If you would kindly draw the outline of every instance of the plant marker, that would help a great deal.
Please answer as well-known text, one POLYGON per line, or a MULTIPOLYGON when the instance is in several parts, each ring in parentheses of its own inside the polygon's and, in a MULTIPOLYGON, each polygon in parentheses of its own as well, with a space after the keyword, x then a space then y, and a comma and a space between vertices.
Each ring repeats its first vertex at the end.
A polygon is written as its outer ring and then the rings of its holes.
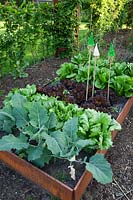
POLYGON ((88 74, 87 81, 86 94, 86 102, 88 98, 88 93, 89 83, 90 69, 90 68, 91 54, 93 50, 95 44, 94 41, 93 34, 91 33, 89 38, 88 39, 88 52, 89 56, 88 65, 88 74))
POLYGON ((108 53, 109 63, 109 76, 108 83, 107 96, 107 100, 109 103, 109 96, 110 90, 109 92, 110 84, 110 76, 112 63, 115 56, 115 51, 113 43, 111 43, 110 46, 108 53))
POLYGON ((88 47, 94 47, 95 43, 94 42, 93 34, 91 33, 89 38, 88 39, 88 47))
POLYGON ((96 71, 97 59, 100 55, 97 44, 96 45, 94 49, 93 56, 95 57, 95 61, 93 75, 93 82, 92 93, 92 97, 94 97, 94 93, 95 83, 96 71))

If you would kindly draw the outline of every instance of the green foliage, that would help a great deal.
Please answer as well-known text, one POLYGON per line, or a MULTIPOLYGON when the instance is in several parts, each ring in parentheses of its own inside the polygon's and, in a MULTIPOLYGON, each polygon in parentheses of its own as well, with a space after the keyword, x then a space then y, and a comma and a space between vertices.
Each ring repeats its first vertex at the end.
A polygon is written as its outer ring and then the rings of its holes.
MULTIPOLYGON (((108 88, 107 87, 109 76, 109 72, 112 79, 115 74, 114 71, 110 71, 109 68, 103 67, 102 68, 98 69, 100 68, 97 69, 96 76, 95 87, 99 88, 100 89, 108 88)), ((113 80, 112 81, 113 83, 113 80)))
MULTIPOLYGON (((111 69, 110 68, 109 61, 104 59, 98 59, 96 69, 96 76, 95 87, 101 89, 107 88, 108 84, 109 74, 110 76, 110 87, 114 89, 118 95, 122 96, 123 95, 127 96, 128 97, 133 96, 133 64, 124 62, 120 63, 114 61, 112 64, 111 69)), ((87 80, 87 73, 88 67, 87 60, 85 60, 83 55, 82 57, 81 53, 79 57, 80 59, 79 61, 75 61, 75 57, 71 59, 71 63, 68 63, 62 64, 59 70, 57 70, 58 79, 73 79, 77 81, 78 82, 86 82, 87 80), (79 62, 80 64, 77 63, 79 62)), ((89 80, 92 85, 93 76, 94 64, 94 59, 92 59, 91 62, 90 69, 90 73, 89 80)), ((78 56, 76 56, 77 60, 78 56)))
POLYGON ((57 71, 57 75, 61 77, 61 79, 66 78, 66 77, 69 78, 74 78, 76 75, 75 71, 77 71, 77 66, 72 63, 64 63, 60 66, 62 67, 57 71))
POLYGON ((12 149, 20 150, 24 148, 27 149, 29 145, 27 142, 27 137, 23 135, 20 135, 20 137, 15 137, 14 135, 10 134, 8 135, 3 137, 0 141, 0 150, 3 151, 10 151, 12 149))
MULTIPOLYGON (((6 99, 4 103, 5 104, 4 108, 0 111, 1 129, 3 129, 3 124, 5 123, 12 122, 8 124, 8 128, 11 132, 12 128, 16 125, 17 128, 24 132, 25 135, 29 135, 33 141, 34 138, 39 142, 42 136, 44 137, 47 131, 54 131, 55 136, 57 135, 56 130, 60 136, 59 130, 63 128, 63 132, 67 134, 71 138, 73 134, 73 140, 75 140, 76 136, 74 136, 74 131, 77 132, 79 136, 83 139, 89 139, 90 148, 101 148, 99 149, 109 148, 112 143, 111 140, 111 136, 110 132, 114 129, 121 129, 117 122, 113 121, 110 116, 104 113, 89 109, 85 110, 80 108, 76 105, 70 104, 60 101, 53 97, 48 97, 43 95, 37 94, 35 92, 35 86, 29 86, 28 84, 27 88, 21 89, 10 92, 6 99), (76 117, 73 121, 73 123, 69 122, 65 122, 72 118, 76 117), (78 130, 76 130, 77 126, 77 118, 78 116, 78 130), (31 95, 31 93, 27 91, 34 91, 31 95), (37 134, 42 134, 41 137, 37 134)), ((46 139, 49 140, 49 138, 46 139)))
MULTIPOLYGON (((78 155, 81 150, 87 147, 87 148, 91 149, 93 144, 93 149, 102 148, 100 149, 107 148, 112 144, 110 135, 110 131, 120 128, 117 122, 111 119, 111 117, 106 114, 94 111, 89 109, 85 110, 77 107, 76 105, 68 104, 62 102, 53 97, 49 97, 42 95, 36 93, 35 85, 31 86, 28 85, 27 88, 21 89, 17 89, 9 93, 5 102, 5 106, 0 111, 0 130, 4 130, 8 134, 0 139, 0 151, 10 151, 12 150, 21 157, 27 159, 36 165, 42 167, 50 161, 53 157, 57 158, 61 158, 69 160, 74 157, 78 155), (97 133, 97 128, 99 122, 104 132, 105 131, 107 137, 102 137, 105 134, 101 132, 97 133), (81 135, 81 129, 84 129, 84 126, 86 126, 85 130, 89 130, 87 137, 81 135), (5 129, 3 125, 7 120, 7 127, 9 128, 5 129), (102 138, 102 142, 97 139, 97 134, 102 138), (82 123, 84 117, 87 121, 87 123, 82 123), (69 113, 67 120, 65 117, 66 113, 69 113), (97 140, 97 144, 93 141, 94 137, 96 141, 97 140), (13 134, 16 129, 17 134, 15 135, 13 134), (61 123, 63 125, 58 125, 61 123), (105 138, 110 137, 108 139, 105 138)), ((107 183, 111 181, 110 174, 112 174, 111 168, 109 168, 109 164, 107 164, 103 158, 99 156, 98 159, 99 165, 97 162, 97 157, 93 156, 90 160, 90 164, 83 159, 79 162, 85 164, 87 171, 90 167, 91 172, 94 172, 94 177, 99 181, 103 183, 107 183), (109 171, 107 176, 106 172, 107 167, 109 171), (97 169, 101 173, 97 175, 97 169), (105 167, 105 171, 103 171, 103 166, 105 167), (101 162, 104 164, 101 167, 101 162)))
POLYGON ((129 76, 132 77, 133 77, 133 63, 128 63, 124 62, 120 63, 117 62, 113 64, 112 68, 115 73, 117 76, 124 75, 124 74, 129 76))
POLYGON ((78 20, 76 14, 76 7, 80 2, 81 1, 71 0, 62 0, 64 1, 59 1, 56 5, 54 9, 54 33, 55 45, 56 49, 61 48, 59 47, 66 48, 67 50, 67 52, 71 53, 73 50, 75 46, 75 33, 74 31, 77 26, 78 28, 78 20))
POLYGON ((88 138, 90 141, 90 146, 91 148, 95 148, 97 147, 100 149, 108 149, 112 144, 110 131, 111 132, 113 127, 114 130, 115 128, 120 130, 120 127, 118 123, 114 123, 110 116, 109 115, 105 113, 97 112, 94 110, 88 109, 84 111, 84 113, 80 116, 79 121, 80 126, 79 127, 79 134, 82 135, 83 138, 88 138))
POLYGON ((0 55, 1 59, 0 62, 1 70, 0 72, 2 76, 9 73, 16 77, 25 77, 28 75, 23 71, 27 66, 37 62, 46 57, 53 55, 58 48, 65 48, 68 55, 75 49, 75 29, 78 25, 78 20, 76 14, 76 7, 81 1, 69 1, 64 0, 55 5, 55 7, 53 3, 50 4, 46 2, 40 3, 35 3, 31 1, 23 1, 18 3, 18 2, 14 0, 4 4, 0 4, 0 18, 4 23, 4 33, 2 28, 2 32, 0 35, 0 44, 1 42, 0 51, 0 55))
POLYGON ((133 25, 133 22, 132 11, 133 13, 132 2, 133 4, 132 0, 125 0, 124 8, 122 9, 120 14, 119 17, 119 23, 122 27, 122 24, 126 25, 127 27, 131 27, 132 29, 133 25))
POLYGON ((86 56, 83 56, 83 55, 79 53, 79 54, 76 55, 71 58, 71 62, 79 67, 81 67, 82 65, 82 67, 86 64, 88 60, 86 56))
POLYGON ((122 96, 124 95, 128 97, 133 96, 133 78, 129 76, 125 75, 123 75, 115 77, 113 82, 112 83, 112 87, 114 88, 118 95, 122 96))
POLYGON ((4 33, 0 35, 0 42, 1 44, 0 49, 0 53, 1 61, 0 59, 1 71, 2 75, 9 73, 16 77, 24 77, 28 75, 24 73, 25 67, 38 61, 44 57, 54 53, 54 49, 52 45, 53 40, 52 36, 53 12, 53 5, 46 3, 40 4, 36 4, 32 2, 28 2, 24 1, 18 6, 15 1, 11 1, 4 5, 0 5, 0 13, 1 17, 4 22, 4 33), (30 64, 26 58, 30 57, 32 61, 30 64))
POLYGON ((91 157, 89 161, 90 162, 86 164, 86 169, 92 173, 94 178, 96 177, 98 182, 103 183, 101 184, 105 184, 111 182, 112 182, 112 171, 110 169, 110 164, 107 162, 102 154, 96 154, 96 155, 91 157))
MULTIPOLYGON (((114 29, 116 30, 128 21, 128 16, 131 16, 131 2, 127 0, 119 0, 115 1, 109 0, 84 0, 82 4, 81 17, 82 17, 81 20, 86 22, 88 24, 89 32, 93 31, 98 38, 101 39, 102 37, 106 32, 111 30, 114 29)), ((129 21, 131 21, 131 17, 129 21)))

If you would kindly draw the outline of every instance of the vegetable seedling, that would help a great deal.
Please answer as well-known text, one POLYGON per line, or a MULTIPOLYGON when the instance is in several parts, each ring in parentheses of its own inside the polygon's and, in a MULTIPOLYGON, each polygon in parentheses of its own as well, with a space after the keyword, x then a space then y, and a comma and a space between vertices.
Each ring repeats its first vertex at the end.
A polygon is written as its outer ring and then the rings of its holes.
POLYGON ((94 68, 93 75, 93 80, 92 93, 92 97, 94 97, 94 93, 95 83, 96 71, 97 59, 98 59, 100 55, 97 44, 96 45, 94 49, 93 55, 95 58, 94 68))
POLYGON ((107 100, 109 103, 110 86, 110 81, 111 69, 112 63, 115 56, 115 51, 113 43, 111 43, 110 46, 108 53, 109 65, 109 74, 108 83, 107 96, 107 100))
POLYGON ((89 57, 88 62, 88 73, 87 80, 86 93, 86 102, 88 98, 88 91, 89 85, 90 71, 90 65, 91 55, 93 51, 95 43, 94 42, 93 34, 91 33, 89 38, 88 39, 88 53, 89 57))

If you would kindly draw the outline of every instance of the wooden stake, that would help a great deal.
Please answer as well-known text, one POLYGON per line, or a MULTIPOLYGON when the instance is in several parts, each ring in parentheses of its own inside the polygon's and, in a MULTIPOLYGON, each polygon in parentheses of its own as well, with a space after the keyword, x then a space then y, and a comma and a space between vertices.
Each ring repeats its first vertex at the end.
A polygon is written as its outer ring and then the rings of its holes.
POLYGON ((96 75, 97 58, 99 58, 100 54, 98 48, 97 43, 96 43, 93 54, 95 58, 94 68, 93 75, 93 84, 92 93, 92 97, 94 97, 95 81, 96 75))
POLYGON ((87 81, 86 94, 86 102, 88 99, 88 95, 89 85, 90 71, 90 67, 91 53, 91 49, 89 49, 89 54, 88 67, 88 74, 87 81))
POLYGON ((93 80, 92 93, 92 97, 94 97, 95 84, 96 70, 97 61, 97 57, 95 57, 94 69, 93 76, 93 80))
POLYGON ((94 44, 95 46, 94 42, 93 33, 91 33, 89 38, 88 39, 88 50, 89 54, 88 67, 88 72, 87 81, 86 94, 86 102, 88 98, 89 81, 90 73, 90 67, 91 53, 93 50, 94 44))

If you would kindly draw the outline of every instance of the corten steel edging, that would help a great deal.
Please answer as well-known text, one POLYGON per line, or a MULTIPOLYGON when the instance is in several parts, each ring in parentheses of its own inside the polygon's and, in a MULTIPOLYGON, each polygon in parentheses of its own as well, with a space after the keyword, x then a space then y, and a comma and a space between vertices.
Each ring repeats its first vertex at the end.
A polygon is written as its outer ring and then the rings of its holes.
MULTIPOLYGON (((124 106, 121 112, 117 118, 117 122, 118 122, 122 125, 123 122, 125 118, 128 114, 133 105, 133 97, 130 97, 129 99, 124 106)), ((113 131, 112 134, 112 139, 114 139, 115 135, 116 137, 117 131, 113 131)))
MULTIPOLYGON (((10 152, 1 151, 0 154, 0 160, 2 161, 10 167, 22 174, 24 176, 40 186, 45 189, 52 193, 54 195, 58 197, 63 200, 79 200, 81 197, 86 188, 92 179, 92 174, 86 170, 83 174, 76 185, 74 189, 71 188, 54 178, 36 167, 24 160, 20 158, 14 154, 10 152)), ((133 104, 133 97, 131 97, 127 102, 119 115, 117 119, 117 120, 121 125, 133 104)), ((112 134, 112 138, 113 140, 117 133, 117 131, 113 131, 112 134)), ((107 152, 107 150, 103 150, 101 151, 97 151, 97 153, 101 153, 106 154, 107 152)))
POLYGON ((40 186, 45 189, 52 193, 54 195, 64 200, 73 200, 73 189, 72 189, 66 185, 59 181, 54 178, 36 167, 29 163, 23 159, 20 158, 11 152, 1 151, 0 154, 0 160, 2 161, 10 167, 12 168, 24 176, 40 186))
POLYGON ((91 181, 93 177, 91 173, 87 171, 85 171, 79 180, 74 189, 74 200, 80 200, 82 196, 82 195, 87 187, 88 185, 91 181))
MULTIPOLYGON (((79 180, 77 184, 74 189, 74 200, 80 200, 80 199, 86 188, 92 179, 93 177, 91 173, 87 171, 85 171, 79 180)), ((121 112, 117 118, 117 121, 121 124, 122 124, 125 118, 133 105, 133 97, 131 97, 126 103, 123 108, 121 112)), ((112 139, 113 141, 115 137, 118 132, 118 130, 117 132, 116 130, 112 132, 112 139)), ((99 150, 95 153, 101 153, 105 155, 107 152, 107 150, 99 150)))

